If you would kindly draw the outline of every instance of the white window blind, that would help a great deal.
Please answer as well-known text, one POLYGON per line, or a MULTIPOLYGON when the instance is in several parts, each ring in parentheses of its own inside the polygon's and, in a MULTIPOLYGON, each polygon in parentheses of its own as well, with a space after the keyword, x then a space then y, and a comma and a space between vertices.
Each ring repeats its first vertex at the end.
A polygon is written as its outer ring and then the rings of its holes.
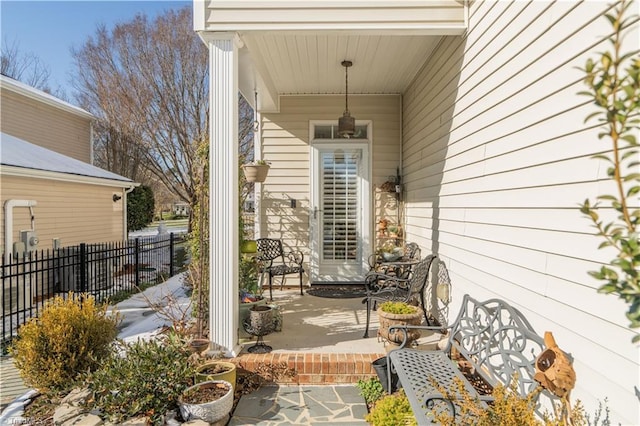
POLYGON ((331 261, 355 260, 357 255, 358 221, 358 178, 359 156, 355 153, 346 153, 341 150, 322 153, 322 169, 321 173, 323 222, 321 228, 323 232, 322 243, 322 255, 324 260, 331 261))

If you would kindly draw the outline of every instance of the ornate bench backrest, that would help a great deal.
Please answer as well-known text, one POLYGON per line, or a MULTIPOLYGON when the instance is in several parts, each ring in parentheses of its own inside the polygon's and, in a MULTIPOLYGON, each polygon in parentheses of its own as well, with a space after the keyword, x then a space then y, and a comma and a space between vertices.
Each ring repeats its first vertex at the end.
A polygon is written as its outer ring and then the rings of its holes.
POLYGON ((429 277, 429 273, 431 265, 433 261, 436 257, 435 255, 429 255, 423 259, 411 269, 409 281, 409 285, 410 289, 409 291, 411 295, 418 295, 423 292, 429 277))
POLYGON ((479 302, 465 294, 461 309, 452 327, 449 344, 471 363, 477 372, 492 386, 499 384, 509 385, 515 372, 518 374, 519 394, 526 395, 538 386, 533 377, 535 373, 535 360, 537 355, 544 350, 544 339, 536 334, 532 326, 520 312, 503 300, 493 299, 479 302))

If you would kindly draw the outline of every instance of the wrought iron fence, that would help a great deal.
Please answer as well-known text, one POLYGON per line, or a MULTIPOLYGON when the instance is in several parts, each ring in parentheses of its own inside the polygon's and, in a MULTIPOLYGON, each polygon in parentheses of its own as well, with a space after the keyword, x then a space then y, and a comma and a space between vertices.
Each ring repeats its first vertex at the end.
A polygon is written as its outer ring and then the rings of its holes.
POLYGON ((57 295, 65 297, 70 292, 91 294, 99 301, 111 300, 119 294, 133 292, 143 284, 157 284, 181 271, 186 262, 186 253, 183 236, 171 233, 147 238, 138 238, 121 242, 94 244, 82 244, 59 249, 35 251, 16 257, 3 258, 1 270, 2 292, 2 347, 16 332, 18 327, 32 317, 36 317, 43 308, 46 300, 57 295))

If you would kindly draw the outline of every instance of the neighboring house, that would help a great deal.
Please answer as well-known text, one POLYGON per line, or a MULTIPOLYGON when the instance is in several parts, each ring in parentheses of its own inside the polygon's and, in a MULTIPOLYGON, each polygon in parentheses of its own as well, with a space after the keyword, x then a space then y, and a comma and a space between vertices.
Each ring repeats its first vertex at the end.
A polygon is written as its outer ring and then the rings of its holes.
POLYGON ((34 88, 14 79, 0 75, 0 91, 1 99, 0 120, 2 132, 86 163, 93 164, 92 137, 92 121, 95 117, 88 112, 40 90, 34 88))
POLYGON ((2 75, 0 79, 1 122, 0 151, 0 199, 2 206, 0 234, 3 256, 13 252, 14 244, 24 238, 20 231, 34 230, 39 243, 33 249, 48 249, 76 245, 80 243, 100 243, 126 240, 126 195, 136 184, 129 179, 91 165, 91 125, 92 115, 83 110, 2 75))
POLYGON ((185 217, 189 216, 190 212, 190 207, 188 203, 184 202, 177 202, 173 204, 173 214, 179 216, 185 216, 185 217))
MULTIPOLYGON (((612 258, 611 252, 600 250, 589 221, 578 212, 578 203, 612 191, 603 163, 590 157, 611 148, 607 141, 599 140, 597 124, 583 121, 594 109, 586 98, 577 94, 584 89, 581 70, 587 59, 610 47, 606 39, 612 30, 604 15, 614 4, 604 1, 394 1, 194 1, 194 27, 208 47, 211 61, 211 210, 211 281, 228 286, 212 285, 210 321, 216 341, 231 352, 237 351, 237 286, 226 278, 237 275, 237 239, 233 232, 215 232, 237 229, 237 169, 227 166, 237 162, 237 90, 251 103, 256 96, 260 124, 255 157, 272 163, 267 182, 256 186, 257 235, 281 238, 288 247, 305 251, 310 282, 360 281, 366 270, 366 258, 375 248, 375 222, 386 217, 403 224, 407 240, 418 242, 424 255, 433 252, 446 264, 453 284, 450 311, 454 315, 465 292, 479 299, 501 297, 521 310, 540 334, 550 329, 561 347, 573 355, 578 382, 571 398, 582 400, 589 414, 607 397, 613 423, 640 424, 638 405, 639 349, 625 317, 627 306, 615 297, 597 293, 600 283, 587 274, 612 258), (359 130, 357 138, 342 139, 334 132, 345 107, 345 73, 341 61, 350 59, 348 103, 359 130), (399 170, 400 196, 380 190, 399 170)), ((635 20, 622 48, 625 52, 639 50, 638 24, 635 20)), ((638 13, 637 0, 630 9, 638 13)))

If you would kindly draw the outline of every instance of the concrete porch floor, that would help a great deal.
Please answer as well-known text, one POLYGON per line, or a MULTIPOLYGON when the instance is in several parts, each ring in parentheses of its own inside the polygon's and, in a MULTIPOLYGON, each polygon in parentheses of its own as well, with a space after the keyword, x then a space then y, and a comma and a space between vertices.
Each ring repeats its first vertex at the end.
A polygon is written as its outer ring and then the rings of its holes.
MULTIPOLYGON (((253 371, 266 364, 285 364, 297 374, 293 377, 276 382, 288 384, 339 384, 356 383, 361 379, 365 379, 376 375, 371 363, 376 359, 386 354, 385 344, 377 338, 378 321, 376 313, 372 311, 368 338, 363 338, 366 322, 366 305, 362 303, 363 297, 338 299, 313 296, 306 293, 301 296, 298 289, 273 290, 273 303, 279 306, 283 317, 282 331, 272 333, 264 337, 265 344, 272 347, 272 352, 264 354, 251 354, 246 350, 256 343, 255 339, 242 339, 243 349, 234 360, 241 367, 249 371, 253 371)), ((439 338, 439 334, 423 333, 423 337, 417 342, 424 348, 432 348, 439 338)))

